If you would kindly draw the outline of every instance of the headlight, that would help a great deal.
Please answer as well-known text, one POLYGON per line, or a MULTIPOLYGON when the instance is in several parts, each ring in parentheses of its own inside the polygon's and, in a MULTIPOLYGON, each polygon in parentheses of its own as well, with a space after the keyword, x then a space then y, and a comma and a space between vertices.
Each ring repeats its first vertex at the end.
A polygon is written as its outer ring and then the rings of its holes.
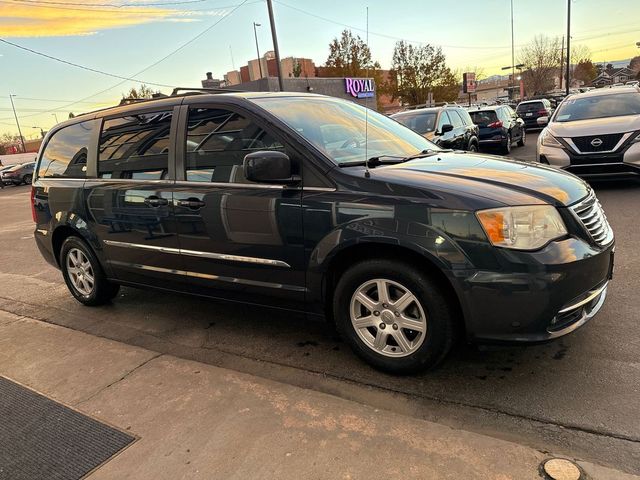
POLYGON ((542 247, 552 240, 567 235, 566 227, 556 208, 550 205, 541 206, 528 206, 508 207, 485 210, 476 212, 478 218, 491 243, 496 246, 520 250, 534 250, 542 247))
POLYGON ((562 144, 551 134, 549 132, 546 128, 541 132, 540 137, 541 145, 549 147, 556 147, 561 148, 562 144))

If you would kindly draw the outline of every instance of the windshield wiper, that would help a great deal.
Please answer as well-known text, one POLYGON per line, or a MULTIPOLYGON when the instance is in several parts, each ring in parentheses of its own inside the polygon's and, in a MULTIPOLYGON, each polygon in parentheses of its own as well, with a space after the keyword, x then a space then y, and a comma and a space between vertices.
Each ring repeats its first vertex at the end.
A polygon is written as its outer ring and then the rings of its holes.
MULTIPOLYGON (((393 164, 402 163, 416 159, 429 157, 444 152, 450 152, 454 151, 450 149, 442 150, 433 150, 427 149, 413 155, 409 156, 382 155, 369 158, 366 163, 370 167, 374 167, 387 164, 393 164)), ((339 164, 340 167, 362 166, 366 165, 364 161, 359 160, 355 161, 344 162, 339 164)))

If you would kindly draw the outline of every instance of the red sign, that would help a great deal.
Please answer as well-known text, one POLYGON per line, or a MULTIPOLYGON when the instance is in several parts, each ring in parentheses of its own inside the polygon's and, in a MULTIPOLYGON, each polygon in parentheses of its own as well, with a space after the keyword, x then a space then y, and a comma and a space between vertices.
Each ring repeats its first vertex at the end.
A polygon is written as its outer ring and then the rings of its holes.
POLYGON ((471 93, 475 93, 476 89, 476 77, 474 72, 467 72, 463 74, 463 92, 471 94, 471 93))

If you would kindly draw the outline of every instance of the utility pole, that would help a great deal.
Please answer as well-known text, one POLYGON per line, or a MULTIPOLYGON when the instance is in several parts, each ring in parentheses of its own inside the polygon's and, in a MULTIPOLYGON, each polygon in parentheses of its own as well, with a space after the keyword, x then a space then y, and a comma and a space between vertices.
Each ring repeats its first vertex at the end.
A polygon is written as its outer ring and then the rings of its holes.
POLYGON ((570 65, 571 61, 570 56, 570 31, 571 9, 571 0, 567 0, 567 44, 566 67, 566 73, 565 77, 566 87, 566 95, 569 95, 570 85, 570 65))
POLYGON ((59 123, 58 118, 56 113, 53 113, 50 115, 54 116, 56 123, 57 124, 59 123))
POLYGON ((11 94, 9 95, 13 111, 21 142, 22 146, 22 153, 26 153, 26 149, 25 145, 24 138, 22 135, 20 126, 15 108, 13 100, 14 95, 11 94))
POLYGON ((280 57, 278 44, 274 17, 273 12, 272 0, 267 0, 267 3, 270 21, 271 30, 275 56, 279 87, 280 91, 284 91, 282 72, 281 73, 280 57))
POLYGON ((257 35, 256 27, 261 25, 261 24, 254 22, 253 23, 254 35, 255 39, 257 56, 258 60, 260 79, 261 77, 262 79, 263 75, 261 64, 261 60, 259 50, 257 35))
POLYGON ((563 83, 564 60, 564 44, 565 38, 563 35, 562 40, 561 52, 560 67, 560 81, 559 88, 562 89, 563 83))
POLYGON ((514 90, 515 74, 515 61, 514 38, 514 30, 513 7, 513 0, 510 1, 511 13, 511 35, 512 65, 511 91, 511 98, 514 98, 514 93, 513 88, 514 90))

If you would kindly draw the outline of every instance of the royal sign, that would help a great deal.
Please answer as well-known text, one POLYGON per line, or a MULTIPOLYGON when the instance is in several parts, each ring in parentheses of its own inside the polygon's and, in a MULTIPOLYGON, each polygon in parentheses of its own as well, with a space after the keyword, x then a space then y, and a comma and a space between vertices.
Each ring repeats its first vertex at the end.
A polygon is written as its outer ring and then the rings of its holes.
POLYGON ((347 93, 356 98, 364 98, 373 97, 375 89, 373 79, 365 79, 345 78, 345 88, 347 93))

